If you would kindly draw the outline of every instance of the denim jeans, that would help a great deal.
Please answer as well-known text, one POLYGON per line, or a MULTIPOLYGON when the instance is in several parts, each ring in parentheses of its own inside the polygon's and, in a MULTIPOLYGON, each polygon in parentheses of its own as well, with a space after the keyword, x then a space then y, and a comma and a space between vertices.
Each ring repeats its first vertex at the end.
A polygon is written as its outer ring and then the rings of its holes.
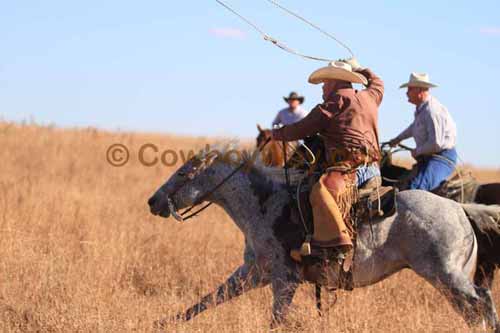
POLYGON ((380 170, 377 164, 375 163, 372 164, 360 167, 356 170, 357 182, 358 187, 361 187, 368 181, 372 178, 377 176, 381 176, 380 170))
POLYGON ((457 163, 457 159, 458 157, 455 148, 444 150, 434 156, 425 157, 418 160, 418 174, 411 180, 409 188, 412 189, 419 189, 429 191, 431 191, 439 187, 453 172, 457 163))

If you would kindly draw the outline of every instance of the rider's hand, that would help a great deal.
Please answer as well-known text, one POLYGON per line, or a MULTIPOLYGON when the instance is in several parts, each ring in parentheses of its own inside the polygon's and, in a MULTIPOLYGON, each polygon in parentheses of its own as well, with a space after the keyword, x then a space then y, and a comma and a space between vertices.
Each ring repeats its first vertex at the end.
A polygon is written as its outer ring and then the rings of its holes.
POLYGON ((358 61, 355 57, 351 57, 353 58, 343 59, 339 60, 343 62, 344 62, 350 65, 352 69, 352 71, 356 72, 359 71, 363 70, 363 69, 358 61))
POLYGON ((392 147, 395 147, 401 142, 397 139, 392 139, 389 141, 389 145, 392 147))

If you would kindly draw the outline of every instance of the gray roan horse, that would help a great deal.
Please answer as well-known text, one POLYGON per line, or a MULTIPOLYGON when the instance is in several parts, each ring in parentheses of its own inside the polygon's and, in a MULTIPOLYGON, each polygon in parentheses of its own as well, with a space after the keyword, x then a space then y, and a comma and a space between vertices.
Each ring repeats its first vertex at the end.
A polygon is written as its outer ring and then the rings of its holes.
MULTIPOLYGON (((171 215, 180 219, 176 211, 200 203, 200 199, 214 203, 222 207, 244 234, 246 242, 244 262, 216 291, 205 296, 198 303, 177 316, 177 320, 189 320, 211 306, 216 306, 255 288, 271 285, 273 295, 272 326, 277 326, 284 320, 297 288, 304 280, 302 267, 289 256, 291 248, 298 248, 304 239, 305 235, 296 207, 291 201, 281 169, 263 167, 257 162, 249 160, 245 168, 239 170, 234 162, 224 158, 224 154, 209 152, 194 157, 183 165, 148 201, 152 214, 167 218, 171 215)), ((396 197, 397 211, 395 215, 374 222, 371 226, 367 223, 361 223, 358 227, 357 245, 353 263, 353 278, 355 287, 369 286, 405 268, 409 268, 426 280, 441 292, 470 326, 485 325, 500 332, 497 316, 490 289, 475 286, 472 280, 476 266, 477 242, 473 231, 461 205, 457 203, 423 191, 402 191, 396 197)), ((156 323, 161 327, 168 325, 170 319, 162 319, 156 323)))

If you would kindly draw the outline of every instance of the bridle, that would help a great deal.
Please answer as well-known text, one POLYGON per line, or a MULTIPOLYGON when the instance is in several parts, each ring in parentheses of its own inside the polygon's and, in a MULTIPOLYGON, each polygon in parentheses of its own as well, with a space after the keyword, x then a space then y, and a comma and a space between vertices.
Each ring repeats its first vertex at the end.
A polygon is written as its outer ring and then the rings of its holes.
MULTIPOLYGON (((167 195, 167 201, 169 210, 174 218, 180 222, 183 222, 191 218, 196 216, 201 212, 209 207, 214 202, 209 202, 198 209, 193 210, 198 206, 204 202, 238 172, 248 164, 252 160, 247 160, 243 162, 220 182, 210 190, 205 193, 197 199, 195 201, 191 206, 187 208, 182 212, 178 213, 173 197, 176 193, 184 187, 188 182, 193 180, 206 169, 206 164, 204 160, 198 171, 189 173, 185 181, 171 193, 167 195)), ((260 153, 264 148, 272 139, 268 138, 261 147, 257 148, 260 153)))

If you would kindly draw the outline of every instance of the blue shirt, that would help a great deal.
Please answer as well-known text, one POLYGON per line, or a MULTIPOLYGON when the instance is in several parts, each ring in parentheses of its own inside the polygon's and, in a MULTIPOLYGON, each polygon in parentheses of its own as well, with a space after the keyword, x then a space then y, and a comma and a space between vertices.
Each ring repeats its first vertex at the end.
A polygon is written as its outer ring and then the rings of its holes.
POLYGON ((446 107, 441 104, 435 97, 429 96, 429 98, 417 107, 414 116, 414 120, 412 124, 400 134, 396 138, 401 141, 411 137, 415 138, 416 146, 416 156, 438 153, 444 150, 454 148, 456 144, 456 125, 446 107))
POLYGON ((272 123, 272 128, 276 125, 281 125, 286 126, 292 124, 301 120, 307 115, 307 112, 300 106, 298 106, 295 110, 291 111, 290 108, 287 108, 280 110, 272 123))

